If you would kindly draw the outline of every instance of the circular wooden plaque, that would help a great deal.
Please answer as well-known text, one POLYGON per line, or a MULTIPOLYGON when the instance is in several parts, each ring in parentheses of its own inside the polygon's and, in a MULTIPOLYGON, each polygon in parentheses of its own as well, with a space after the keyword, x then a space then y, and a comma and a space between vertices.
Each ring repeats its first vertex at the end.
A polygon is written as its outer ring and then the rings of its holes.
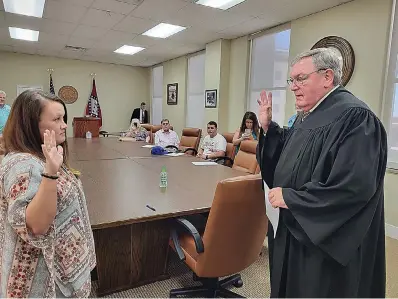
POLYGON ((353 49, 351 45, 348 41, 343 38, 336 36, 328 36, 318 41, 311 49, 320 48, 332 48, 336 50, 341 56, 343 61, 343 65, 342 84, 344 87, 349 81, 353 73, 355 65, 355 57, 353 49))
POLYGON ((78 93, 76 89, 74 87, 70 86, 64 86, 60 88, 58 92, 58 96, 67 104, 71 104, 75 102, 78 98, 78 93))

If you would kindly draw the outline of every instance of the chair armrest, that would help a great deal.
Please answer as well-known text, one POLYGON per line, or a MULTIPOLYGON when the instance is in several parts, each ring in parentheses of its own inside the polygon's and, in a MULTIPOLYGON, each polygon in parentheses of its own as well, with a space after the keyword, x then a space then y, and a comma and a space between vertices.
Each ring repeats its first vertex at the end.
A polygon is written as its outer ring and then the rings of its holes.
POLYGON ((198 231, 193 224, 186 219, 184 218, 176 218, 175 221, 180 225, 192 236, 194 240, 197 253, 203 253, 204 251, 204 245, 201 237, 198 231))
POLYGON ((198 152, 197 151, 195 148, 186 148, 184 151, 184 153, 187 153, 189 151, 193 151, 194 155, 196 156, 198 152))
POLYGON ((215 159, 216 164, 217 163, 221 161, 225 161, 222 163, 224 166, 228 166, 226 164, 227 160, 230 164, 232 166, 234 162, 233 159, 229 158, 231 157, 223 156, 225 157, 219 157, 215 159))
POLYGON ((179 245, 179 241, 177 233, 175 229, 172 229, 171 232, 171 238, 177 254, 180 260, 183 261, 186 259, 185 255, 180 244, 179 245))

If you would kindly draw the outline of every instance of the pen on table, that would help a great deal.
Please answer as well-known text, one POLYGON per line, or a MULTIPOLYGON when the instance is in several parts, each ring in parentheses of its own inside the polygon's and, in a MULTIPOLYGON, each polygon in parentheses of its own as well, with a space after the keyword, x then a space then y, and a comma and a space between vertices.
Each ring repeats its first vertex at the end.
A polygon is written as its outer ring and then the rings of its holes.
POLYGON ((146 207, 152 210, 152 211, 156 211, 156 209, 152 207, 147 204, 146 207))

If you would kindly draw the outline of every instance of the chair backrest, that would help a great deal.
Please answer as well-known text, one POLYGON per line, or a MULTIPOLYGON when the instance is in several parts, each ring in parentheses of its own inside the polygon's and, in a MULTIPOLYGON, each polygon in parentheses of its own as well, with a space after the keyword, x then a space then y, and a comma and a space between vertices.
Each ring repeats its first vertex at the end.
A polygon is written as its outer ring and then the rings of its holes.
POLYGON ((203 237, 204 248, 204 252, 198 256, 195 272, 199 277, 220 277, 236 273, 243 270, 257 260, 265 238, 268 226, 268 219, 266 215, 264 193, 262 186, 262 179, 260 175, 247 175, 224 180, 218 183, 203 237))
POLYGON ((152 129, 153 125, 149 124, 141 124, 141 127, 145 128, 148 132, 152 132, 152 129))
POLYGON ((227 143, 226 152, 226 156, 232 159, 233 160, 235 156, 235 147, 232 142, 233 140, 234 133, 223 133, 222 136, 226 139, 227 143))
POLYGON ((197 150, 198 150, 199 145, 202 131, 200 128, 184 128, 182 132, 182 134, 180 142, 180 149, 193 148, 197 150))
POLYGON ((252 174, 254 174, 259 173, 259 169, 256 157, 256 150, 258 142, 259 141, 251 140, 246 140, 241 142, 239 150, 235 157, 234 162, 232 168, 252 174))

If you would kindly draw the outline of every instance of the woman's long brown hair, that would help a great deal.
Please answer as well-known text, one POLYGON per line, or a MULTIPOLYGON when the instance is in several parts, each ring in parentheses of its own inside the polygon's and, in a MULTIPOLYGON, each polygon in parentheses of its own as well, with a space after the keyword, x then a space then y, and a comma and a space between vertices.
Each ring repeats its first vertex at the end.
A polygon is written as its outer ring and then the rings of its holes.
MULTIPOLYGON (((36 156, 45 161, 45 158, 41 146, 43 144, 43 140, 39 128, 40 117, 43 110, 45 100, 46 101, 54 101, 63 105, 65 111, 64 120, 67 123, 67 111, 64 102, 57 96, 34 90, 26 90, 17 97, 12 106, 11 111, 3 132, 3 143, 5 154, 12 152, 29 153, 36 156)), ((63 160, 65 165, 69 168, 69 156, 67 140, 67 138, 61 145, 63 148, 63 160)))
POLYGON ((246 120, 249 119, 253 121, 253 128, 252 130, 255 134, 258 140, 259 130, 259 123, 256 114, 253 112, 249 111, 247 112, 246 112, 242 120, 241 126, 240 129, 240 136, 245 132, 246 126, 246 120))

